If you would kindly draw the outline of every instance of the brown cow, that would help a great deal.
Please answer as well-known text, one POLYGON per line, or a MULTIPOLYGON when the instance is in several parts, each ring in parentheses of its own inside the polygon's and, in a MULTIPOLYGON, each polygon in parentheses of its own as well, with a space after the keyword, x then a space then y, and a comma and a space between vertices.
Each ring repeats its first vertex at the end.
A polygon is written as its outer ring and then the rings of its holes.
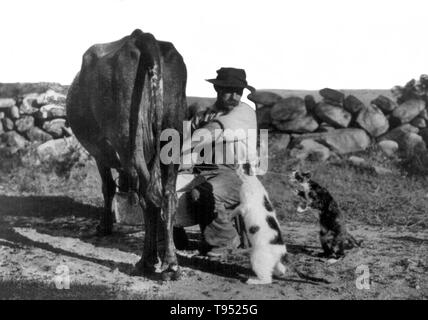
POLYGON ((112 203, 116 188, 111 169, 119 170, 119 189, 130 192, 130 201, 138 201, 144 209, 145 231, 144 250, 142 258, 136 266, 137 273, 153 272, 160 253, 164 278, 173 278, 179 275, 179 270, 172 236, 173 220, 176 207, 176 196, 175 187, 178 169, 178 165, 170 164, 162 164, 159 157, 162 144, 160 140, 161 131, 166 128, 174 128, 182 134, 182 122, 185 118, 187 108, 185 92, 187 73, 182 57, 171 43, 156 40, 153 35, 137 29, 131 35, 110 43, 93 45, 84 53, 81 70, 71 85, 67 99, 67 113, 70 125, 77 138, 95 159, 102 179, 102 188, 105 204, 104 212, 97 229, 100 234, 112 233, 113 213, 112 203))

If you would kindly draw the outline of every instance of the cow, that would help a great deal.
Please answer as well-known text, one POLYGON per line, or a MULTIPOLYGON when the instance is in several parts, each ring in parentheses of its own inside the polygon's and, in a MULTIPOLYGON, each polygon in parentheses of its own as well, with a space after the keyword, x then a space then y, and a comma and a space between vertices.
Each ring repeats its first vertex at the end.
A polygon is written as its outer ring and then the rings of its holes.
POLYGON ((141 259, 135 266, 134 274, 145 274, 155 272, 159 253, 162 263, 162 278, 167 279, 176 279, 180 274, 172 235, 174 216, 177 202, 176 193, 177 164, 160 162, 160 150, 165 142, 161 142, 160 136, 163 129, 170 128, 176 129, 182 136, 182 127, 187 113, 186 92, 187 70, 182 57, 171 42, 157 41, 152 34, 136 29, 132 34, 114 42, 93 45, 83 55, 81 69, 70 86, 66 104, 68 120, 77 139, 95 159, 102 181, 102 191, 104 199, 104 208, 97 230, 98 234, 105 235, 112 233, 114 218, 113 203, 116 187, 112 174, 112 168, 119 172, 119 190, 128 191, 130 203, 141 205, 144 211, 145 233, 143 252, 141 259))

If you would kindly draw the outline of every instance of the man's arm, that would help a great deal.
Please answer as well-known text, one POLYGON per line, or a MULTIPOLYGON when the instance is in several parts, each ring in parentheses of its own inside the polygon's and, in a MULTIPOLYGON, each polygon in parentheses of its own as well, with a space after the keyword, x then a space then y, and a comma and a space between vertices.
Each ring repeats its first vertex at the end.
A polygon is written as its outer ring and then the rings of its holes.
MULTIPOLYGON (((185 159, 187 156, 187 159, 193 159, 193 156, 191 155, 192 158, 189 158, 189 153, 191 153, 194 147, 197 145, 202 148, 206 145, 210 145, 220 137, 222 131, 222 127, 220 123, 216 121, 211 121, 202 127, 196 130, 206 130, 210 133, 211 139, 204 139, 203 141, 193 140, 193 135, 183 142, 182 151, 182 159, 185 159)), ((180 169, 187 169, 192 167, 192 165, 188 164, 181 163, 180 169)))
POLYGON ((210 132, 212 138, 211 141, 205 141, 205 140, 201 142, 192 140, 193 135, 183 142, 182 154, 190 151, 197 145, 198 145, 202 146, 206 144, 210 144, 218 139, 221 134, 221 130, 222 128, 218 122, 213 121, 207 124, 198 130, 202 129, 207 130, 210 132))

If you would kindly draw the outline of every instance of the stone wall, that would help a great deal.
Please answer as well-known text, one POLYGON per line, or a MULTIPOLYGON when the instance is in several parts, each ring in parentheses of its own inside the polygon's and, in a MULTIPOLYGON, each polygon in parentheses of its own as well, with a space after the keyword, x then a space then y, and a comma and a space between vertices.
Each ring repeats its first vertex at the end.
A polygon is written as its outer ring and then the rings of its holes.
MULTIPOLYGON (((365 150, 375 143, 390 156, 400 151, 407 152, 416 146, 425 150, 428 142, 428 76, 423 75, 417 80, 411 80, 404 87, 396 86, 391 90, 394 98, 380 95, 369 102, 364 103, 357 96, 329 88, 320 89, 316 100, 313 95, 299 96, 289 95, 285 97, 269 91, 257 91, 247 97, 257 105, 257 115, 259 128, 269 129, 273 136, 281 135, 281 138, 271 139, 276 142, 271 146, 277 149, 292 149, 291 155, 301 158, 306 158, 315 154, 317 159, 325 160, 334 154, 343 154, 365 150)), ((0 84, 0 147, 14 153, 31 145, 40 145, 39 150, 52 150, 76 143, 66 119, 65 99, 68 87, 57 84, 40 83, 38 84, 0 84)), ((213 103, 215 99, 188 97, 190 114, 206 108, 213 103)))
POLYGON ((422 75, 418 81, 412 80, 403 87, 397 86, 391 90, 395 99, 380 95, 366 104, 354 95, 345 95, 342 91, 329 88, 320 89, 319 93, 321 100, 317 102, 311 94, 304 97, 293 96, 283 97, 273 92, 267 91, 257 91, 247 97, 256 104, 259 128, 269 129, 273 133, 289 135, 289 139, 280 139, 288 141, 288 145, 280 147, 294 149, 292 154, 301 158, 305 158, 315 153, 323 160, 329 159, 330 153, 343 154, 365 150, 371 145, 376 144, 389 155, 399 151, 407 152, 417 145, 425 147, 428 142, 428 111, 427 107, 428 95, 428 76, 422 75))
POLYGON ((9 149, 12 154, 25 148, 31 143, 44 143, 51 140, 72 136, 72 132, 67 123, 65 105, 66 95, 48 88, 44 93, 32 93, 18 94, 13 97, 0 97, 0 147, 9 149))

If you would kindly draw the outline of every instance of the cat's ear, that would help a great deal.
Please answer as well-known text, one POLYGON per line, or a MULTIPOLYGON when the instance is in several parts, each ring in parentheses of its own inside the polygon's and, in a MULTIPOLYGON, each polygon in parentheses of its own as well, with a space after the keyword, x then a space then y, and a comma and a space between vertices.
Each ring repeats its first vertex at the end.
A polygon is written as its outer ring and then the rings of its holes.
POLYGON ((302 175, 304 177, 307 179, 310 179, 311 178, 311 174, 308 170, 308 172, 303 172, 302 175))
POLYGON ((302 180, 302 176, 300 172, 298 171, 294 171, 293 174, 293 178, 297 180, 297 181, 301 181, 302 180))

